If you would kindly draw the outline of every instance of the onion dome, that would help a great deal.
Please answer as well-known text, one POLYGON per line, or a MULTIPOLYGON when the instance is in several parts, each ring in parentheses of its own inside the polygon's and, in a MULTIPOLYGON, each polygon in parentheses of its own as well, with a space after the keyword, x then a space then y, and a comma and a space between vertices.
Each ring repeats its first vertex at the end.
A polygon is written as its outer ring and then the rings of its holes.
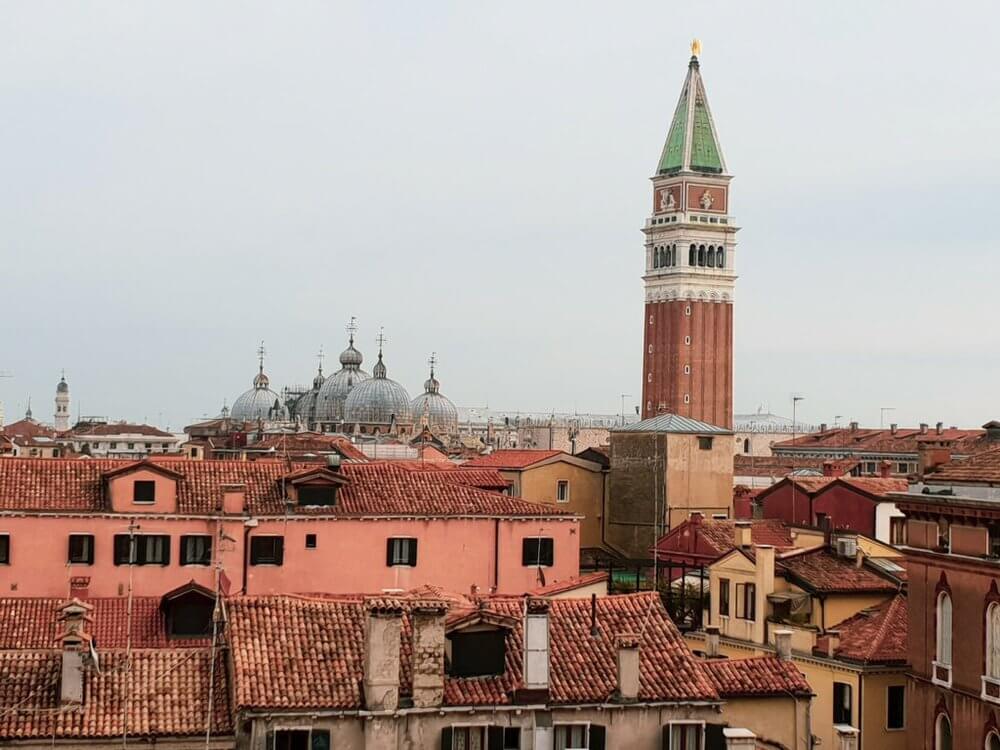
POLYGON ((324 380, 317 396, 315 406, 315 422, 338 422, 344 420, 344 406, 348 395, 355 385, 370 378, 370 374, 360 369, 364 357, 354 346, 354 333, 356 329, 353 318, 349 328, 349 346, 341 354, 339 360, 342 366, 340 370, 324 380))
POLYGON ((311 425, 316 419, 316 407, 321 389, 326 379, 323 373, 322 366, 322 350, 319 355, 320 359, 320 363, 317 373, 312 382, 312 389, 302 394, 296 401, 292 408, 293 416, 297 418, 307 425, 311 425))
POLYGON ((440 382, 435 378, 434 371, 435 358, 432 354, 430 376, 424 383, 424 393, 413 399, 410 406, 413 419, 416 423, 421 423, 426 419, 427 426, 433 433, 451 435, 458 434, 458 410, 452 401, 440 393, 440 382))
POLYGON ((349 423, 374 424, 405 423, 411 423, 410 398, 404 387, 397 382, 388 378, 381 348, 374 368, 372 377, 354 385, 347 396, 344 407, 344 419, 349 423))
POLYGON ((69 392, 69 387, 65 380, 65 377, 63 376, 57 386, 57 394, 64 394, 69 392))
POLYGON ((230 412, 231 419, 245 422, 261 420, 266 421, 284 421, 288 419, 288 413, 279 395, 269 388, 270 382, 263 370, 263 360, 264 350, 262 345, 258 352, 260 358, 259 363, 259 370, 253 381, 253 388, 243 393, 235 400, 230 412))

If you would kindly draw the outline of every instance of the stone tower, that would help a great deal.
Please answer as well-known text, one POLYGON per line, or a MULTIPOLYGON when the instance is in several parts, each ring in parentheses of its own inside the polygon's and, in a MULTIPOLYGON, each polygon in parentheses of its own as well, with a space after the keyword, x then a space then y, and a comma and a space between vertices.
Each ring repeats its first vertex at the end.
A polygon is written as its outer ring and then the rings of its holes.
POLYGON ((68 385, 63 374, 57 386, 55 402, 54 427, 56 431, 67 431, 70 427, 70 395, 68 385))
POLYGON ((730 181, 702 80, 699 61, 700 45, 695 41, 683 86, 652 185, 653 208, 644 228, 646 254, 642 418, 668 412, 727 428, 733 427, 733 304, 735 280, 735 237, 737 230, 730 212, 730 181))

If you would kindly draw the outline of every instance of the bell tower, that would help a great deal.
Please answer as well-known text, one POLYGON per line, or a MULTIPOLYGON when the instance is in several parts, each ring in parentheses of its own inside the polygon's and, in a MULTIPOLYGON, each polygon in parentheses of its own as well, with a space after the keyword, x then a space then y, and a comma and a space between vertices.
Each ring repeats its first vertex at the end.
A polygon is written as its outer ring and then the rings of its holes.
POLYGON ((70 413, 70 398, 69 387, 65 379, 65 374, 63 373, 56 389, 54 423, 54 427, 56 431, 65 431, 69 429, 70 413))
POLYGON ((645 295, 642 418, 670 412, 726 428, 733 427, 733 305, 735 281, 736 226, 730 212, 730 181, 700 71, 700 43, 695 41, 681 93, 652 183, 652 213, 645 223, 645 295))

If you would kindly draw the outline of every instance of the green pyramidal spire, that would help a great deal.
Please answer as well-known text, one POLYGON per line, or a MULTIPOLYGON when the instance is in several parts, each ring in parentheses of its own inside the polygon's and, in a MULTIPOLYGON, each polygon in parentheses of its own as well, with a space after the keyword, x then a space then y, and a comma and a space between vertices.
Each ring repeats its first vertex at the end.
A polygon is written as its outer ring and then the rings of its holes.
POLYGON ((708 173, 725 173, 725 165, 701 76, 698 58, 696 52, 691 58, 687 74, 657 169, 658 174, 670 174, 682 171, 690 171, 708 173))

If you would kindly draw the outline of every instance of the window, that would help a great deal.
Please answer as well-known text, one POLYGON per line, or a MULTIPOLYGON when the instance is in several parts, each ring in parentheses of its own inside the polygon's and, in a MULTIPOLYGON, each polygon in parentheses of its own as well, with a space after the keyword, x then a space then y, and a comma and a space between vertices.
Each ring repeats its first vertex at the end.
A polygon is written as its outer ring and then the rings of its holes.
POLYGON ((899 730, 905 728, 905 686, 901 685, 893 685, 887 687, 887 707, 886 711, 887 719, 887 729, 892 730, 899 730))
POLYGON ((985 750, 1000 750, 1000 735, 995 731, 991 731, 987 737, 985 745, 985 750))
POLYGON ((894 517, 890 519, 890 544, 895 545, 902 545, 906 544, 906 521, 905 517, 894 517))
POLYGON ((580 723, 582 724, 555 724, 553 750, 566 750, 578 748, 590 750, 604 750, 606 743, 606 735, 605 728, 601 725, 580 723))
MULTIPOLYGON (((667 739, 664 745, 669 750, 702 750, 703 744, 704 729, 701 723, 684 722, 686 723, 672 723, 663 728, 667 739)), ((717 747, 725 747, 725 742, 722 736, 721 725, 716 733, 723 742, 717 747)))
POLYGON ((266 744, 266 750, 330 750, 330 732, 327 730, 302 728, 304 729, 280 729, 267 733, 266 744))
POLYGON ((443 728, 441 746, 442 750, 519 750, 521 746, 521 729, 517 727, 457 725, 443 728))
POLYGON ((279 536, 253 536, 251 539, 250 562, 253 565, 283 565, 283 537, 279 536))
POLYGON ((180 565, 210 565, 212 556, 212 537, 208 535, 182 535, 180 538, 180 565))
POLYGON ((833 724, 839 724, 852 725, 851 696, 851 685, 844 683, 834 682, 833 686, 834 690, 833 709, 833 724))
POLYGON ((714 246, 710 246, 707 257, 707 266, 714 268, 715 266, 715 251, 714 246))
POLYGON ((749 454, 750 452, 750 440, 749 438, 745 438, 743 442, 743 453, 745 454, 749 454))
POLYGON ((684 394, 684 398, 683 401, 686 405, 690 403, 690 395, 688 394, 684 394))
POLYGON ((552 538, 541 537, 523 538, 522 547, 522 566, 538 566, 551 567, 554 562, 554 546, 552 538))
MULTIPOLYGON (((135 446, 135 444, 131 442, 127 444, 127 449, 130 450, 134 450, 135 446)), ((97 446, 97 444, 95 444, 95 449, 97 446)))
POLYGON ((984 663, 985 671, 982 681, 982 698, 1000 704, 1000 603, 992 602, 987 606, 985 614, 985 656, 984 663))
POLYGON ((458 632, 447 635, 451 646, 448 674, 457 677, 466 677, 500 675, 505 672, 506 639, 507 631, 502 629, 465 632, 458 632))
POLYGON ((189 591, 178 596, 173 596, 164 603, 167 631, 172 638, 184 638, 201 637, 212 634, 213 615, 215 607, 215 598, 200 591, 189 591))
POLYGON ((10 534, 0 534, 0 564, 10 564, 10 534))
POLYGON ((752 583, 736 584, 737 604, 737 617, 746 620, 752 621, 756 619, 756 585, 752 583))
POLYGON ((952 730, 951 723, 947 715, 942 713, 938 717, 935 723, 935 750, 952 750, 952 730))
POLYGON ((689 375, 691 372, 691 368, 689 364, 685 364, 683 370, 683 371, 685 375, 689 375))
POLYGON ((317 549, 317 535, 314 533, 310 533, 306 534, 305 541, 305 549, 317 549))
POLYGON ((133 485, 133 503, 151 503, 155 502, 155 482, 147 480, 136 480, 133 485))
POLYGON ((116 442, 112 442, 109 444, 111 449, 117 449, 118 447, 118 443, 116 442))
POLYGON ((558 502, 568 502, 570 498, 569 491, 569 482, 561 479, 557 484, 556 498, 558 502))
POLYGON ((706 249, 704 245, 700 245, 698 251, 698 261, 697 265, 700 267, 704 267, 706 262, 706 249))
POLYGON ((699 436, 698 440, 699 450, 712 450, 713 439, 712 437, 704 436, 699 436))
POLYGON ((720 616, 729 616, 730 612, 730 583, 729 579, 719 579, 719 612, 720 616))
POLYGON ((992 524, 988 527, 988 533, 989 555, 992 558, 1000 558, 1000 525, 992 524))
POLYGON ((168 565, 170 560, 170 535, 135 534, 137 535, 120 534, 114 536, 114 565, 168 565))
POLYGON ((938 596, 936 618, 936 662, 944 666, 950 667, 952 656, 952 604, 950 596, 947 592, 942 591, 938 596))
POLYGON ((720 268, 725 268, 725 252, 723 247, 719 247, 717 251, 717 260, 716 265, 720 268))
POLYGON ((684 341, 685 345, 690 345, 691 343, 691 337, 686 335, 684 341))
POLYGON ((387 541, 387 566, 406 566, 415 567, 417 563, 417 539, 413 538, 389 538, 387 541))
POLYGON ((89 534, 70 534, 68 540, 68 562, 72 564, 93 564, 94 560, 94 536, 89 534))
POLYGON ((947 519, 941 518, 938 522, 938 551, 947 553, 950 552, 950 524, 947 519))
POLYGON ((304 485, 297 488, 299 506, 327 506, 334 505, 336 500, 336 487, 333 485, 304 485))
POLYGON ((689 250, 689 266, 696 266, 696 246, 692 243, 689 250))
POLYGON ((686 305, 688 306, 685 306, 685 316, 690 316, 692 313, 692 309, 690 305, 686 305))

